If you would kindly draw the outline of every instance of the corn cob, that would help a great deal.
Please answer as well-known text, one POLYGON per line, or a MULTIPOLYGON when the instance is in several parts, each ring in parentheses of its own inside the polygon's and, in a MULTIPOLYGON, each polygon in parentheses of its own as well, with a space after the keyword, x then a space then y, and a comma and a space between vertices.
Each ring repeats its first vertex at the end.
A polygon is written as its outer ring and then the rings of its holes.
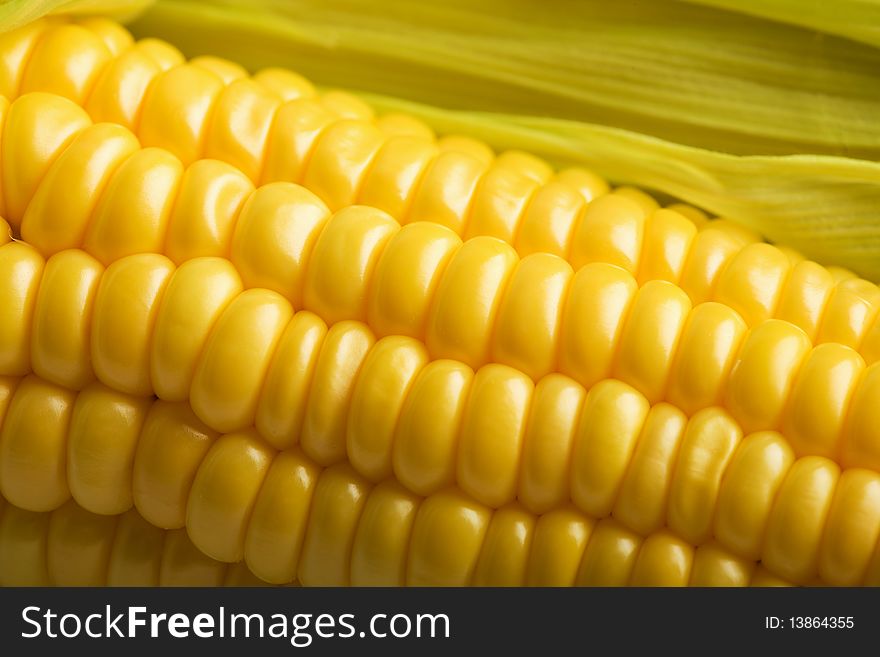
MULTIPOLYGON (((343 571, 355 532, 366 533, 368 554, 350 558, 368 568, 377 568, 384 551, 399 557, 420 498, 392 478, 375 485, 343 461, 325 470, 294 446, 280 453, 251 430, 220 436, 203 425, 186 405, 157 401, 148 409, 141 398, 126 397, 97 386, 78 396, 30 377, 19 383, 5 381, 6 416, 0 436, 0 493, 28 509, 49 511, 72 497, 91 511, 120 514, 134 503, 149 523, 168 528, 186 527, 197 546, 214 558, 232 562, 244 558, 255 574, 278 584, 293 578, 301 554, 300 580, 306 583, 347 584, 343 571), (370 514, 372 496, 378 496, 388 508, 370 514), (48 409, 66 404, 59 417, 49 419, 48 409), (334 555, 333 577, 326 573, 328 555, 334 555), (400 544, 394 549, 385 545, 393 533, 400 544), (366 528, 356 525, 360 513, 369 524, 366 528)), ((722 409, 705 409, 689 420, 665 402, 649 408, 634 390, 614 380, 597 385, 586 397, 579 431, 560 452, 552 453, 553 425, 545 424, 547 442, 533 443, 533 461, 524 463, 517 496, 493 508, 462 492, 454 496, 484 520, 516 510, 514 517, 542 520, 563 512, 590 519, 612 518, 628 536, 654 536, 666 526, 678 537, 676 545, 701 546, 713 544, 749 562, 758 560, 790 581, 812 583, 817 576, 831 584, 875 583, 880 556, 880 474, 855 468, 843 471, 830 460, 813 456, 796 458, 779 433, 759 432, 744 438, 736 425, 722 409)), ((466 571, 472 568, 482 541, 500 546, 484 568, 501 568, 510 538, 492 540, 480 530, 466 571)), ((437 543, 439 535, 423 541, 425 551, 438 550, 437 558, 468 542, 454 534, 452 544, 437 543)), ((431 509, 435 499, 448 499, 449 484, 431 488, 415 486, 431 509)), ((463 568, 462 564, 433 565, 427 583, 463 568)), ((548 547, 546 558, 551 564, 561 553, 548 547)), ((459 448, 459 471, 467 447, 459 448)))
MULTIPOLYGON (((490 495, 495 494, 491 491, 488 493, 486 493, 486 489, 485 489, 479 493, 478 494, 486 495, 490 495)), ((492 475, 490 475, 490 476, 486 478, 491 478, 492 475)), ((503 475, 505 473, 502 473, 502 477, 503 475)), ((516 469, 514 468, 513 468, 514 470, 516 469)), ((510 474, 506 475, 509 476, 509 475, 510 474)))
MULTIPOLYGON (((798 453, 813 453, 814 446, 819 452, 834 456, 839 449, 839 445, 836 441, 845 415, 845 409, 853 392, 853 381, 858 380, 861 371, 859 357, 851 358, 846 352, 838 350, 835 354, 830 348, 818 356, 818 348, 811 353, 810 358, 818 363, 812 366, 812 379, 806 374, 799 374, 808 382, 799 384, 803 389, 800 396, 809 402, 812 397, 824 400, 831 398, 830 405, 834 406, 837 412, 816 414, 820 420, 831 419, 817 429, 808 426, 806 431, 809 435, 794 439, 798 453), (825 373, 832 370, 839 371, 842 367, 848 371, 844 378, 849 378, 850 384, 837 387, 832 395, 817 394, 816 390, 829 380, 825 373)), ((815 294, 815 272, 808 268, 801 267, 805 272, 800 275, 807 280, 801 286, 810 292, 811 296, 805 300, 786 289, 790 296, 795 298, 794 310, 788 308, 789 312, 807 316, 802 322, 809 325, 804 330, 810 330, 809 322, 812 321, 814 334, 819 342, 835 342, 836 338, 826 340, 827 335, 818 326, 817 314, 821 316, 821 308, 836 306, 828 300, 840 297, 844 300, 836 304, 851 312, 835 316, 846 316, 846 321, 832 325, 832 336, 836 331, 844 336, 839 342, 855 347, 864 340, 866 328, 870 327, 872 321, 876 316, 876 304, 871 296, 876 294, 873 288, 867 287, 836 285, 831 273, 824 279, 833 282, 825 287, 833 292, 833 296, 830 292, 815 294), (820 307, 820 312, 815 311, 816 307, 820 307), (844 289, 844 293, 838 292, 844 289)), ((756 268, 748 266, 750 262, 746 261, 739 274, 739 280, 733 274, 728 277, 734 282, 727 286, 727 293, 735 301, 729 304, 745 316, 749 325, 760 327, 768 308, 775 304, 782 305, 778 298, 774 299, 772 294, 779 294, 778 290, 782 287, 782 283, 773 283, 783 279, 789 274, 789 270, 777 266, 773 259, 777 254, 755 256, 758 250, 754 248, 751 257, 763 266, 758 268, 764 278, 756 282, 752 280, 756 268), (743 287, 750 287, 762 294, 755 296, 743 292, 743 287), (734 284, 744 281, 748 282, 746 286, 734 284), (772 281, 769 286, 766 281, 772 281)), ((764 349, 772 354, 782 351, 782 355, 770 360, 777 363, 782 359, 781 368, 783 370, 781 387, 790 387, 797 368, 803 361, 803 353, 799 353, 796 345, 791 344, 799 340, 789 335, 775 336, 769 332, 770 337, 753 349, 759 350, 764 349)), ((756 394, 752 394, 752 399, 746 401, 747 406, 750 401, 755 408, 751 409, 757 417, 746 420, 737 418, 748 431, 763 428, 768 421, 774 428, 778 428, 777 399, 773 398, 769 404, 755 404, 756 394)), ((645 389, 644 384, 650 389, 650 383, 630 381, 643 393, 648 396, 650 401, 657 401, 651 399, 651 391, 645 389)), ((780 251, 781 256, 788 260, 788 266, 797 268, 790 255, 780 251)), ((785 431, 796 433, 803 430, 786 424, 785 431)), ((726 272, 735 269, 733 263, 722 269, 726 272)), ((224 71, 222 63, 212 63, 220 71, 224 71)), ((804 403, 805 409, 812 406, 808 403, 804 403)), ((626 375, 620 375, 620 378, 626 380, 626 375)), ((737 404, 735 398, 730 406, 737 404)), ((638 275, 638 266, 633 273, 638 275)), ((775 390, 777 397, 782 394, 775 390)), ((541 377, 532 375, 534 379, 541 377)), ((664 554, 672 554, 667 550, 664 554)), ((854 485, 857 490, 860 485, 854 485)), ((790 277, 794 277, 793 270, 790 277)))
POLYGON ((196 549, 183 530, 163 530, 150 525, 134 510, 119 516, 102 516, 88 513, 71 501, 51 513, 28 512, 0 500, 0 586, 265 586, 242 563, 228 564, 211 559, 196 549))
MULTIPOLYGON (((200 161, 185 171, 174 157, 155 149, 139 150, 135 139, 123 129, 106 124, 86 128, 67 148, 65 139, 89 122, 79 109, 59 98, 31 94, 14 103, 7 114, 16 139, 2 147, 8 160, 33 164, 11 168, 5 183, 8 206, 21 208, 23 236, 46 255, 80 245, 105 264, 132 253, 164 251, 176 263, 201 255, 229 256, 243 274, 246 286, 260 285, 285 294, 298 308, 301 302, 298 277, 320 237, 332 225, 327 208, 315 196, 294 185, 277 183, 254 189, 242 175, 214 161, 200 161), (35 154, 32 144, 56 143, 58 148, 35 154), (57 128, 57 116, 65 116, 66 129, 57 128), (130 219, 124 223, 114 220, 124 212, 130 219), (97 160, 95 166, 85 165, 83 158, 97 160), (144 199, 133 206, 131 198, 144 199)), ((624 196, 609 196, 593 202, 582 215, 568 260, 575 269, 595 261, 613 263, 631 272, 639 283, 665 279, 680 286, 693 303, 714 299, 735 309, 751 327, 774 315, 798 326, 816 343, 837 342, 860 351, 869 365, 880 357, 880 293, 874 284, 821 267, 783 250, 762 244, 724 224, 708 221, 698 233, 693 224, 671 210, 656 211, 647 218, 624 196)), ((405 246, 420 249, 403 261, 435 279, 461 241, 441 230, 401 228, 378 210, 371 219, 389 233, 413 234, 422 234, 405 246)), ((546 313, 553 313, 553 295, 561 294, 565 265, 558 262, 555 288, 536 290, 546 313)), ((386 242, 364 228, 359 238, 378 260, 386 242)), ((509 363, 536 376, 534 364, 515 357, 509 363)), ((413 336, 419 329, 396 322, 387 329, 413 336)), ((405 292, 422 294, 412 302, 425 308, 431 288, 405 292)), ((512 250, 506 249, 510 267, 517 261, 512 250)), ((353 272, 363 279, 370 269, 353 272)), ((509 280, 502 275, 496 286, 509 280)))

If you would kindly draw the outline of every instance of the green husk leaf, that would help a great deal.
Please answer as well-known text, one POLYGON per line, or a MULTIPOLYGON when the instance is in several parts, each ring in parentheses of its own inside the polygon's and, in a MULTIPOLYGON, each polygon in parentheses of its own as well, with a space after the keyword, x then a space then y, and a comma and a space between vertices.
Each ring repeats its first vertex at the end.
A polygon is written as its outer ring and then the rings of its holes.
MULTIPOLYGON (((631 130, 690 146, 740 154, 790 154, 807 152, 880 160, 880 50, 845 39, 725 10, 668 0, 482 0, 194 0, 161 0, 132 27, 138 35, 165 37, 190 55, 211 54, 229 57, 253 69, 271 65, 289 66, 322 84, 383 94, 443 107, 564 118, 631 130)), ((755 4, 742 0, 745 9, 755 4)))
POLYGON ((154 0, 0 0, 0 32, 10 31, 50 14, 88 15, 98 15, 110 17, 119 20, 130 20, 149 6, 154 0))
POLYGON ((875 46, 880 45, 880 0, 683 0, 688 3, 722 8, 759 17, 772 19, 781 22, 814 29, 818 31, 840 36, 875 46))

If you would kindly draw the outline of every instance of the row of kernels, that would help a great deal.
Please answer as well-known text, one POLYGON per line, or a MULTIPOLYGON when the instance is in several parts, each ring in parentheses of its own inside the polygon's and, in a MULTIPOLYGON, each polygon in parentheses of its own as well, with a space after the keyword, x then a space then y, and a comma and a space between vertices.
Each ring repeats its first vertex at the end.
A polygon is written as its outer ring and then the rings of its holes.
MULTIPOLYGON (((880 358, 880 293, 875 285, 839 268, 822 266, 784 248, 761 243, 758 237, 729 222, 717 220, 700 223, 694 243, 683 259, 681 279, 661 276, 655 277, 678 282, 695 304, 712 299, 733 308, 751 328, 770 318, 783 319, 802 329, 814 344, 830 342, 842 344, 862 353, 869 365, 880 358)), ((649 279, 639 272, 640 284, 649 279)), ((677 205, 670 207, 688 212, 686 208, 677 205)), ((674 246, 675 242, 666 237, 667 242, 674 246)))
POLYGON ((767 244, 750 244, 735 255, 720 275, 712 298, 736 309, 750 327, 772 317, 785 320, 801 328, 812 343, 835 342, 872 355, 875 348, 871 339, 880 309, 880 292, 875 284, 853 277, 836 279, 832 270, 806 260, 793 263, 781 249, 767 244))
MULTIPOLYGON (((85 111, 62 97, 39 93, 18 98, 8 110, 4 158, 18 165, 4 175, 3 186, 7 191, 9 216, 25 237, 47 255, 61 249, 84 245, 105 263, 128 253, 161 250, 166 241, 170 255, 189 248, 189 255, 225 255, 243 198, 253 191, 253 184, 240 170, 216 160, 199 160, 186 168, 174 154, 160 148, 141 148, 133 134, 120 125, 111 123, 91 125, 85 111), (62 196, 65 211, 63 222, 56 216, 62 196), (122 226, 115 220, 122 212, 131 219, 122 226)), ((414 201, 426 209, 400 217, 409 222, 425 219, 450 226, 458 233, 466 232, 461 222, 444 220, 433 196, 450 197, 443 180, 428 178, 414 201)), ((302 176, 299 168, 270 179, 301 181, 322 196, 322 185, 331 184, 325 172, 310 174, 323 160, 311 158, 302 176)), ((468 231, 476 235, 491 234, 512 241, 512 233, 485 228, 468 231)), ((343 203, 330 203, 336 209, 355 202, 376 203, 367 192, 364 198, 349 198, 343 203)), ((641 212, 633 201, 614 195, 632 211, 641 212)), ((443 150, 439 158, 454 159, 468 156, 443 150)), ((499 157, 494 168, 507 171, 507 159, 499 157)), ((582 196, 572 221, 579 218, 586 201, 582 196)), ((578 233, 590 233, 590 222, 585 220, 578 233)), ((545 226, 544 216, 535 216, 535 227, 545 226)), ((333 148, 324 159, 342 156, 333 148)), ((289 159, 292 148, 280 149, 289 159)), ((386 184, 378 180, 372 185, 377 188, 386 184)), ((303 136, 303 131, 282 134, 303 136)), ((569 170, 567 179, 578 175, 569 170)))
MULTIPOLYGON (((187 526, 197 545, 222 559, 231 559, 243 554, 251 569, 274 582, 296 574, 307 585, 556 585, 590 584, 591 560, 585 556, 594 522, 571 507, 558 508, 536 517, 514 504, 494 511, 449 488, 421 500, 392 480, 373 486, 354 472, 348 463, 336 464, 316 475, 297 452, 282 452, 271 465, 254 461, 243 477, 235 467, 256 445, 245 436, 221 437, 197 475, 192 492, 200 502, 188 509, 187 526)), ((755 565, 711 544, 697 549, 664 532, 650 538, 633 574, 617 584, 742 585, 748 582, 755 565)), ((617 561, 620 557, 599 542, 591 559, 617 561)))
MULTIPOLYGON (((466 409, 458 439, 457 481, 472 497, 497 506, 516 495, 529 508, 566 503, 565 475, 569 475, 571 500, 592 518, 612 513, 647 534, 666 524, 692 543, 702 543, 715 534, 728 547, 751 540, 750 556, 762 558, 792 579, 802 581, 817 569, 829 582, 853 582, 863 575, 880 530, 876 492, 880 479, 876 473, 854 469, 843 475, 847 486, 835 489, 836 474, 827 488, 813 488, 810 480, 800 480, 798 472, 814 466, 837 472, 839 466, 821 457, 806 457, 796 460, 784 439, 776 433, 755 433, 743 442, 741 430, 723 411, 704 409, 688 421, 674 408, 661 403, 649 411, 643 397, 614 381, 596 385, 588 394, 575 429, 568 425, 552 447, 526 439, 526 449, 519 446, 524 425, 533 427, 514 412, 529 407, 510 388, 498 387, 494 397, 476 397, 485 411, 480 424, 469 430, 466 409), (829 503, 833 495, 848 496, 830 517, 827 504, 800 511, 811 517, 798 520, 790 505, 819 496, 829 503), (515 481, 516 453, 522 449, 522 473, 545 470, 550 487, 528 486, 528 476, 515 481), (775 477, 785 477, 790 467, 792 471, 777 500, 769 489, 775 477), (756 454, 765 459, 747 470, 733 465, 756 454), (801 542, 788 541, 791 525, 801 521, 801 542), (749 472, 758 472, 762 488, 756 486, 749 472), (739 525, 741 518, 751 514, 752 524, 739 525), (495 432, 504 429, 508 439, 502 441, 495 432), (847 527, 847 531, 830 530, 835 525, 847 527), (822 532, 827 515, 829 531, 822 532), (765 526, 774 529, 764 536, 765 526)), ((421 492, 433 491, 415 478, 432 470, 425 465, 410 472, 395 459, 395 475, 421 492)), ((436 470, 451 478, 454 464, 448 456, 436 470)), ((404 412, 400 422, 409 432, 415 428, 404 412)), ((353 465, 360 463, 358 450, 349 448, 353 465)), ((435 477, 436 485, 450 481, 435 477)), ((433 415, 425 423, 435 425, 433 415)), ((436 449, 429 456, 439 458, 436 449)))
POLYGON ((211 559, 195 547, 183 529, 163 530, 148 523, 134 509, 120 516, 106 516, 89 513, 71 501, 51 513, 26 511, 4 502, 0 504, 0 586, 260 586, 266 584, 250 572, 243 563, 229 564, 211 559))
MULTIPOLYGON (((25 27, 5 34, 0 41, 0 50, 3 54, 3 66, 0 70, 0 93, 10 98, 34 91, 44 91, 64 96, 93 111, 97 121, 112 121, 131 127, 136 125, 145 96, 151 93, 169 94, 186 79, 190 96, 196 96, 210 86, 205 76, 191 73, 176 73, 186 64, 183 55, 171 45, 155 39, 145 39, 136 43, 125 29, 111 21, 98 18, 79 19, 73 24, 57 17, 33 22, 25 27), (173 70, 176 74, 168 82, 162 74, 173 70), (152 90, 158 80, 162 89, 152 90)), ((257 75, 261 88, 284 100, 316 96, 313 86, 300 76, 290 72, 270 69, 257 75)), ((239 65, 214 57, 197 57, 190 62, 191 69, 211 74, 211 79, 228 86, 245 79, 248 73, 239 65)), ((370 112, 363 103, 346 94, 330 91, 326 105, 342 116, 371 117, 370 112)))
MULTIPOLYGON (((819 456, 796 457, 784 438, 775 432, 759 432, 744 437, 735 423, 722 411, 711 409, 699 412, 686 423, 674 410, 661 404, 651 409, 635 447, 635 454, 620 485, 613 516, 643 535, 665 524, 689 543, 702 544, 711 537, 741 557, 759 559, 776 573, 799 583, 808 583, 817 576, 833 584, 855 585, 872 576, 872 563, 880 560, 880 474, 857 468, 841 471, 837 464, 819 456)), ((588 513, 595 512, 572 497, 588 513)))
MULTIPOLYGON (((345 496, 343 488, 354 483, 343 469, 321 480, 318 506, 341 499, 356 507, 348 510, 349 521, 327 528, 317 543, 334 539, 333 532, 354 533, 338 542, 341 548, 318 559, 309 555, 305 571, 319 581, 362 585, 415 584, 497 586, 528 585, 563 586, 577 584, 732 586, 784 584, 754 563, 748 563, 711 544, 695 549, 666 534, 633 541, 644 545, 639 557, 614 548, 605 535, 617 529, 606 521, 595 526, 574 511, 562 510, 537 519, 512 506, 486 517, 453 492, 428 500, 425 511, 419 512, 420 501, 407 498, 394 485, 383 485, 369 491, 365 503, 345 496), (613 564, 614 581, 591 579, 597 560, 613 564), (465 540, 456 552, 431 549, 439 538, 448 549, 454 544, 450 537, 465 540), (408 552, 410 536, 419 548, 408 552), (489 529, 478 531, 481 520, 489 529)), ((194 546, 183 529, 163 530, 148 523, 134 510, 119 516, 102 516, 87 512, 72 501, 51 513, 28 512, 0 500, 0 586, 257 586, 263 584, 242 562, 231 564, 211 559, 194 546)))
POLYGON ((510 237, 531 196, 530 187, 549 182, 590 198, 607 190, 607 185, 591 173, 574 171, 550 181, 552 170, 539 159, 517 152, 492 160, 491 151, 472 139, 449 137, 432 146, 433 135, 427 127, 410 117, 392 115, 372 122, 370 110, 354 98, 335 91, 316 97, 313 88, 295 74, 269 69, 247 80, 241 67, 213 58, 198 58, 187 64, 163 52, 154 39, 126 46, 124 54, 114 58, 95 35, 96 25, 60 25, 44 22, 28 33, 7 35, 0 48, 11 53, 7 67, 25 79, 25 84, 7 84, 3 89, 10 98, 28 91, 46 91, 68 97, 84 106, 96 121, 111 121, 135 131, 145 145, 170 149, 187 164, 207 156, 233 164, 255 181, 303 180, 336 209, 356 201, 355 192, 364 187, 362 202, 377 204, 395 214, 414 204, 416 213, 448 213, 447 219, 464 227, 462 212, 471 211, 484 226, 475 226, 476 234, 500 230, 510 237), (449 186, 451 177, 462 181, 472 194, 485 170, 486 177, 472 209, 455 201, 449 186), (421 202, 408 200, 422 177, 430 190, 421 202), (101 57, 69 57, 71 51, 101 51, 101 57), (62 76, 54 58, 76 62, 62 76), (70 83, 68 78, 89 78, 87 88, 70 83), (184 116, 186 120, 169 125, 166 116, 184 116), (309 171, 303 166, 314 159, 309 171))

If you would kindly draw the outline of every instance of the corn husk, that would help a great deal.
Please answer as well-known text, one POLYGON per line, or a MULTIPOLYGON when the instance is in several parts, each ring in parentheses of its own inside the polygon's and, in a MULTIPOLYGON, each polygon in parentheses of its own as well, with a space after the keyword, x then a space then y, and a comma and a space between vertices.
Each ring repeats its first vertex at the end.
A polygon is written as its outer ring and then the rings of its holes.
POLYGON ((154 0, 0 0, 0 32, 10 31, 47 15, 98 15, 111 17, 120 20, 130 20, 151 4, 154 0))
POLYGON ((818 153, 880 160, 880 51, 862 44, 745 15, 668 0, 544 0, 421 0, 161 0, 133 28, 140 34, 167 38, 190 55, 219 53, 254 69, 271 64, 291 67, 322 84, 377 93, 447 108, 564 118, 631 130, 690 146, 739 154, 818 153))
POLYGON ((875 46, 880 45, 880 0, 683 0, 690 3, 727 9, 794 25, 811 28, 817 31, 840 36, 875 46))

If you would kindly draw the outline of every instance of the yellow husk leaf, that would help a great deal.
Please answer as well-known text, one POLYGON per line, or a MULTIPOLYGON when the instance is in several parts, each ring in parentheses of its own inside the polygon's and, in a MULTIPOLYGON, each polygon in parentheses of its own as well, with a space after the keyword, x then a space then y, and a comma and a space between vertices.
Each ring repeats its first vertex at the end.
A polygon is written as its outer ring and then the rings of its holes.
POLYGON ((723 8, 794 25, 811 28, 829 34, 833 34, 876 46, 880 44, 880 0, 683 0, 688 3, 723 8))
POLYGON ((155 0, 0 0, 0 33, 15 29, 47 15, 67 14, 72 15, 100 15, 114 18, 118 20, 129 20, 149 6, 155 0))
POLYGON ((321 84, 382 94, 448 108, 565 118, 632 130, 682 144, 744 155, 816 153, 880 160, 880 51, 869 46, 750 16, 668 0, 482 0, 161 0, 132 27, 139 34, 166 38, 190 55, 217 53, 255 69, 271 64, 293 68, 321 84))

